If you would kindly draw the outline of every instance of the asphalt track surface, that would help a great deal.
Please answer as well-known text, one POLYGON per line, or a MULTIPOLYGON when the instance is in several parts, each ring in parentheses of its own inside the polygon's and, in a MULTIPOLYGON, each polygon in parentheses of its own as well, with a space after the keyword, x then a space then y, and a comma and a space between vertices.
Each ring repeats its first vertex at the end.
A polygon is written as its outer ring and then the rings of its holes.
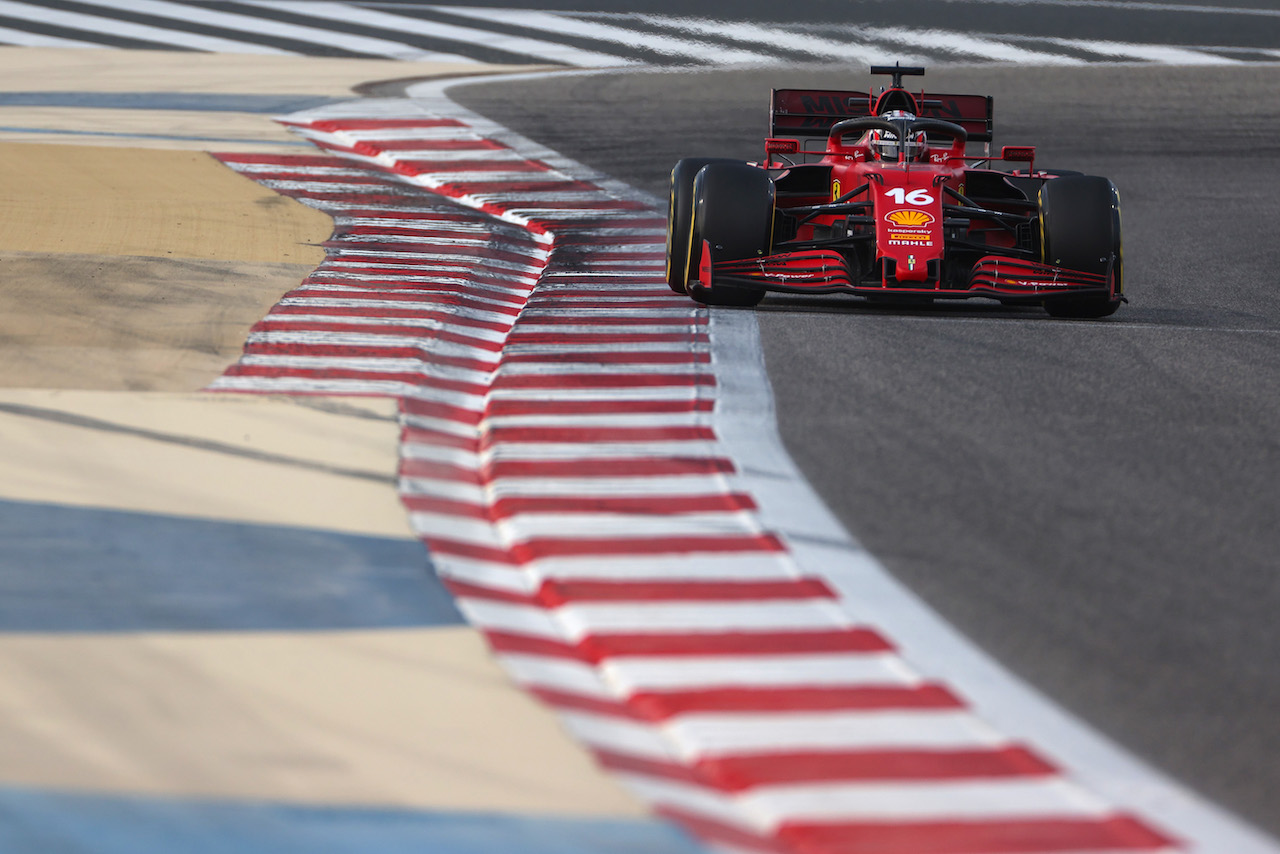
MULTIPOLYGON (((1103 39, 1125 42, 1275 48, 1280 30, 1280 15, 1270 0, 1158 0, 1149 3, 1130 0, 860 0, 852 5, 848 0, 807 0, 801 17, 775 0, 736 0, 731 9, 721 0, 631 0, 625 4, 607 0, 546 0, 520 4, 520 8, 562 12, 660 14, 721 20, 761 22, 783 20, 815 24, 856 22, 862 26, 904 26, 1036 36, 1103 39)), ((352 4, 401 12, 426 5, 512 8, 511 0, 463 0, 451 3, 428 4, 418 0, 354 0, 352 4)))
POLYGON ((1280 13, 1262 0, 1131 2, 1124 0, 816 0, 806 2, 798 14, 770 0, 741 0, 728 9, 722 0, 635 0, 624 5, 613 0, 545 0, 512 10, 509 0, 459 0, 441 5, 415 0, 342 0, 322 3, 303 0, 168 0, 147 3, 136 0, 10 0, 0 6, 0 43, 68 47, 103 46, 297 54, 336 57, 386 57, 453 62, 465 57, 479 62, 554 64, 597 69, 632 64, 721 66, 746 62, 871 62, 892 51, 907 63, 1010 61, 1032 64, 1144 61, 1208 64, 1240 60, 1273 62, 1280 58, 1280 13))
MULTIPOLYGON (((850 530, 899 578, 1011 670, 1151 763, 1274 834, 1280 830, 1280 608, 1280 301, 1275 223, 1280 220, 1280 67, 1233 68, 934 68, 925 79, 931 91, 991 93, 996 97, 996 144, 1037 144, 1041 164, 1111 176, 1122 193, 1128 304, 1108 321, 1056 321, 1036 309, 1008 309, 983 301, 912 310, 872 308, 852 298, 770 296, 757 311, 783 439, 802 471, 850 530)), ((865 87, 863 69, 808 69, 572 76, 455 88, 455 99, 562 153, 664 199, 669 168, 680 157, 705 154, 753 159, 761 155, 770 86, 865 87)))

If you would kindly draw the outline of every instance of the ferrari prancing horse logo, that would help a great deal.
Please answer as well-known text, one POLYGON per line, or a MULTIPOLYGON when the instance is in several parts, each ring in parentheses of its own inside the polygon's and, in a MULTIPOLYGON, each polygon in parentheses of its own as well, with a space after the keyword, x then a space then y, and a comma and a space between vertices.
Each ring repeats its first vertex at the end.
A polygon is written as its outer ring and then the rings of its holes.
POLYGON ((838 179, 834 179, 832 183, 831 198, 833 202, 837 201, 841 195, 841 181, 838 179))

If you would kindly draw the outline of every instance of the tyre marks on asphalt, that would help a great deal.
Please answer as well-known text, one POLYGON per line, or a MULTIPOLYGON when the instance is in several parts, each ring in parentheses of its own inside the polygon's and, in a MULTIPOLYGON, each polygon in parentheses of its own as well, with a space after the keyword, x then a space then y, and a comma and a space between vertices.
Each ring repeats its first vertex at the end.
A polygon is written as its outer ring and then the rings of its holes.
POLYGON ((412 101, 370 101, 290 117, 289 123, 327 153, 318 156, 226 155, 227 166, 336 217, 327 260, 252 331, 242 360, 211 386, 215 391, 396 396, 402 411, 400 490, 413 526, 464 614, 483 633, 511 677, 557 710, 567 728, 634 792, 704 840, 728 851, 767 851, 1173 851, 1182 847, 1150 822, 1069 778, 1034 745, 1008 737, 974 712, 959 687, 924 676, 870 617, 858 618, 823 577, 802 571, 785 538, 763 525, 744 465, 720 441, 715 413, 721 394, 704 309, 668 291, 662 274, 665 219, 644 202, 540 154, 529 155, 455 117, 429 114, 412 101))
POLYGON ((1280 54, 1267 36, 1275 22, 1269 9, 1231 9, 1248 23, 1227 32, 1228 42, 1165 44, 1152 40, 1153 25, 1177 18, 1188 32, 1198 33, 1215 10, 1204 6, 1132 4, 1100 38, 1095 13, 1058 9, 1050 27, 1043 21, 1010 21, 1009 6, 977 3, 913 10, 901 4, 824 21, 822 12, 808 20, 726 20, 722 10, 701 17, 695 8, 676 14, 553 11, 466 6, 289 0, 246 0, 242 2, 193 2, 166 0, 88 0, 55 4, 0 0, 0 44, 46 47, 104 47, 214 51, 268 56, 303 55, 462 63, 548 63, 572 67, 600 68, 637 65, 710 66, 836 61, 862 65, 900 60, 908 64, 952 62, 1000 62, 1071 65, 1102 62, 1148 62, 1166 64, 1227 64, 1245 61, 1274 61, 1280 54))

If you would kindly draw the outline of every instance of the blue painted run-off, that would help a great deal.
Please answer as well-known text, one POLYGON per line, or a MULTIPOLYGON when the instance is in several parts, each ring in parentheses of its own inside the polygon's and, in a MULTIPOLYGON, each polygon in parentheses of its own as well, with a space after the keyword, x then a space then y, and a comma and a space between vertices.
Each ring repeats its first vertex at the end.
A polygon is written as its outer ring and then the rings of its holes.
POLYGON ((131 139, 153 139, 160 140, 236 144, 249 142, 256 146, 261 145, 311 147, 311 142, 288 140, 269 140, 249 139, 242 137, 217 137, 182 135, 72 130, 36 127, 32 126, 0 126, 0 133, 34 134, 131 139))
POLYGON ((290 527, 214 521, 143 513, 0 500, 0 632, 244 630, 311 630, 463 625, 452 599, 430 568, 425 548, 417 541, 290 527))
POLYGON ((0 92, 0 106, 96 108, 108 109, 161 110, 238 112, 269 114, 280 114, 312 109, 352 98, 334 98, 305 95, 140 92, 112 93, 88 92, 0 92))
POLYGON ((10 854, 271 854, 706 854, 676 828, 655 820, 561 818, 500 813, 435 812, 419 810, 242 803, 53 793, 0 787, 0 850, 10 854))

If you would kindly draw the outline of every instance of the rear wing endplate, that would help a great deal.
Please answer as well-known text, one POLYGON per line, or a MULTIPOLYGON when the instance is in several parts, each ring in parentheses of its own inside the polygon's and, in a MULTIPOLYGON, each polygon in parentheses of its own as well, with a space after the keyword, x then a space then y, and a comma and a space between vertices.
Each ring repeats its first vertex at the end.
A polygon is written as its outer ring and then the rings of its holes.
MULTIPOLYGON (((829 130, 837 122, 844 119, 871 115, 872 96, 866 92, 831 90, 776 89, 772 91, 770 115, 770 137, 797 138, 802 152, 817 153, 824 151, 829 130)), ((928 94, 917 97, 921 107, 920 116, 939 119, 957 124, 967 130, 969 141, 989 143, 993 138, 993 100, 992 96, 972 95, 928 94)))

